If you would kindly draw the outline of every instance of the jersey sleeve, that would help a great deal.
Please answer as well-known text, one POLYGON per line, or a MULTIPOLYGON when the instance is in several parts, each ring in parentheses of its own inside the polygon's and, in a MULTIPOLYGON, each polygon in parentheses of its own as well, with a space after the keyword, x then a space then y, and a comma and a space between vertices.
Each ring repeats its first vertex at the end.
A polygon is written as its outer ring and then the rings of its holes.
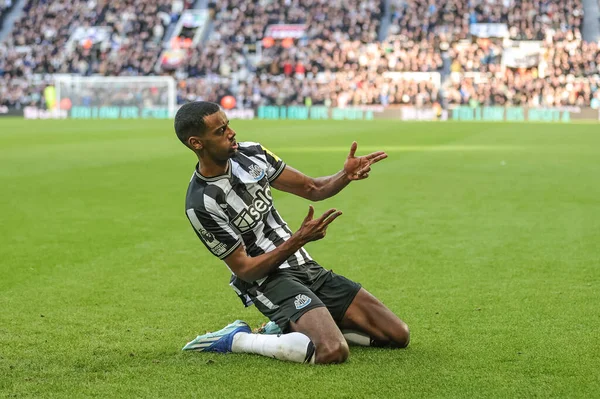
POLYGON ((213 255, 221 259, 225 258, 241 245, 242 241, 240 237, 236 234, 230 226, 227 215, 216 205, 206 207, 208 208, 198 209, 191 208, 186 210, 187 216, 196 233, 200 239, 213 255))
POLYGON ((273 181, 282 173, 285 168, 285 162, 267 148, 261 145, 260 147, 263 151, 266 158, 267 164, 267 171, 266 171, 269 182, 273 181))

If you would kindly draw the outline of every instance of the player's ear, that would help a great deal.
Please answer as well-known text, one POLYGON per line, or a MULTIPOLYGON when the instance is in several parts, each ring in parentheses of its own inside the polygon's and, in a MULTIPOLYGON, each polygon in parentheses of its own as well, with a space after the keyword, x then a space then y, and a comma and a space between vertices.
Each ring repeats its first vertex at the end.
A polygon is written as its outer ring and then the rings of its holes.
POLYGON ((197 137, 193 136, 188 139, 188 143, 190 147, 191 148, 198 151, 203 149, 203 144, 201 140, 197 137))

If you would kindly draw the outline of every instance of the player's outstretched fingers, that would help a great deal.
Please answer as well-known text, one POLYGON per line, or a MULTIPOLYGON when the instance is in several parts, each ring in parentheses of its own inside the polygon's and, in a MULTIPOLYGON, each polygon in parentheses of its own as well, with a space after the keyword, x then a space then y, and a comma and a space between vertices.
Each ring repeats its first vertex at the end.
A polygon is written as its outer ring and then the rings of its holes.
POLYGON ((369 159, 369 163, 372 164, 376 163, 382 160, 387 158, 389 156, 385 153, 384 152, 380 153, 375 153, 370 155, 376 155, 369 159))
POLYGON ((336 211, 336 212, 329 216, 323 223, 324 229, 338 217, 342 215, 342 211, 336 211))
POLYGON ((371 160, 380 156, 384 154, 388 155, 383 151, 378 151, 373 153, 372 153, 365 156, 368 160, 371 160))
POLYGON ((337 210, 334 208, 332 208, 325 212, 318 220, 319 224, 320 224, 325 220, 331 215, 335 213, 337 210))

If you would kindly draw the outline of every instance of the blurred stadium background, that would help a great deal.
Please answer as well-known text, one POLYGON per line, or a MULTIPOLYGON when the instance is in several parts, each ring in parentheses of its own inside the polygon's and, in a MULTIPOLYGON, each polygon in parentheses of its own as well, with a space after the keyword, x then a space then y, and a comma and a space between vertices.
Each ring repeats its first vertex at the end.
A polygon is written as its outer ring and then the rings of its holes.
MULTIPOLYGON (((598 126, 600 99, 599 0, 144 0, 0 0, 0 397, 277 397, 466 398, 599 397, 600 253, 600 139, 598 126), (179 350, 191 337, 241 318, 255 327, 266 320, 254 308, 244 309, 228 285, 229 271, 199 243, 183 213, 183 200, 195 160, 174 135, 172 117, 178 106, 193 99, 220 102, 233 121, 239 141, 260 141, 293 166, 314 177, 339 171, 353 139, 359 142, 359 153, 385 149, 391 157, 375 166, 371 177, 315 208, 317 212, 333 206, 345 211, 323 240, 307 248, 320 263, 361 283, 410 324, 412 344, 404 351, 352 348, 350 362, 338 367, 305 367, 255 356, 183 353, 179 350)), ((294 230, 306 214, 306 201, 274 191, 275 205, 294 230)))
POLYGON ((113 118, 169 118, 177 104, 199 99, 222 103, 223 107, 236 110, 231 116, 267 118, 360 119, 380 118, 409 119, 542 120, 597 119, 600 105, 600 52, 598 46, 600 26, 597 0, 330 0, 215 0, 105 1, 2 0, 0 7, 0 105, 4 114, 40 117, 113 118), (57 87, 57 79, 66 74, 87 77, 122 77, 104 86, 111 96, 87 86, 87 80, 62 84, 69 89, 57 87), (165 83, 140 87, 130 77, 171 76, 175 86, 167 90, 165 83))

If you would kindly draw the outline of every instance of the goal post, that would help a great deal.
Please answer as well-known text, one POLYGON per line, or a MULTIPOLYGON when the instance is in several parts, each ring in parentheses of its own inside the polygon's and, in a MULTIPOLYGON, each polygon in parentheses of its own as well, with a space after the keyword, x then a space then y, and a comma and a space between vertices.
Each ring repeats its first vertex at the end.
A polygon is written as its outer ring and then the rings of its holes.
POLYGON ((176 84, 174 78, 167 76, 117 76, 111 77, 95 76, 55 75, 56 103, 60 109, 68 111, 68 117, 75 119, 165 119, 174 117, 176 110, 176 84))

